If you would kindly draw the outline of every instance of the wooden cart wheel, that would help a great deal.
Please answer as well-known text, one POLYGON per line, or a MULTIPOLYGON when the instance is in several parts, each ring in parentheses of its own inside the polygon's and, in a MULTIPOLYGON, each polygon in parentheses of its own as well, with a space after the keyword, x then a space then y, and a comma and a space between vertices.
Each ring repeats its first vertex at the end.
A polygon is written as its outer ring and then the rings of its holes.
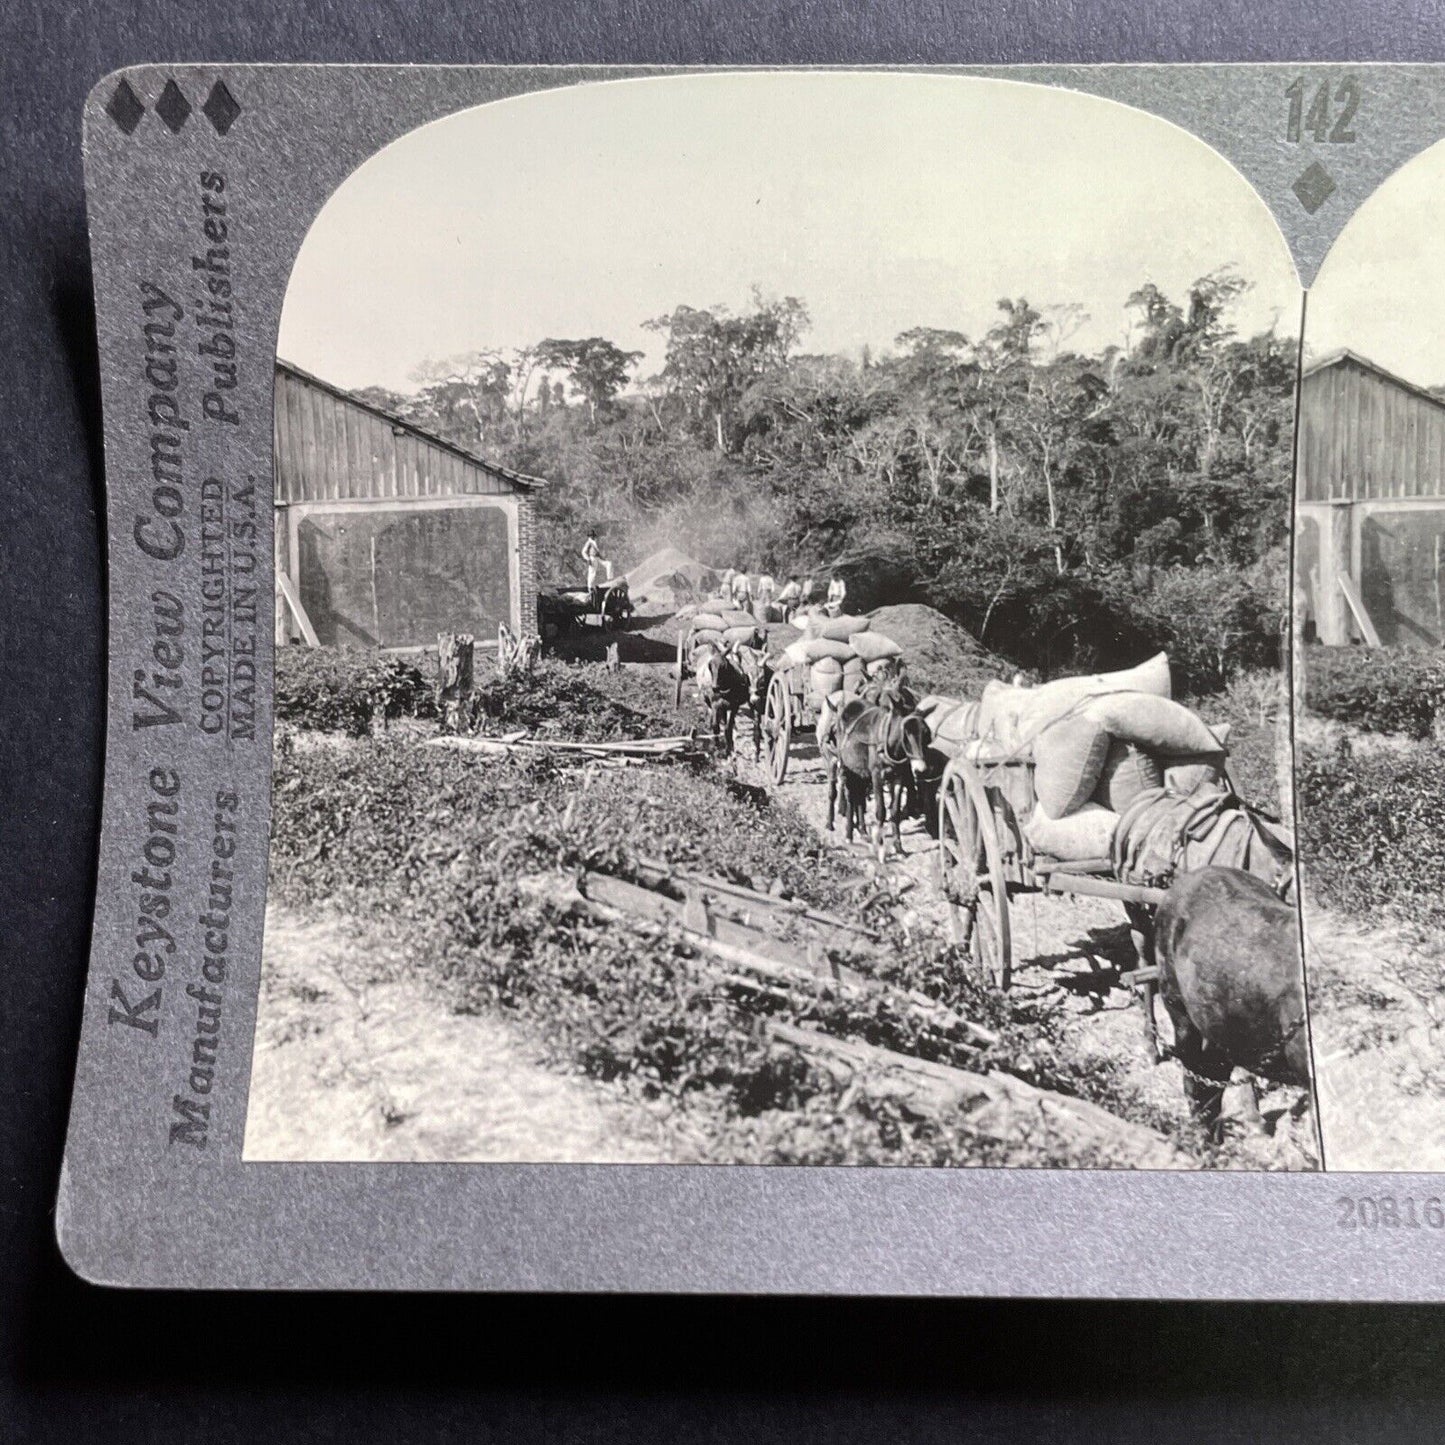
POLYGON ((938 855, 939 879, 955 941, 966 948, 975 965, 989 974, 1001 990, 1011 986, 1012 948, 1009 895, 998 825, 989 792, 972 768, 957 770, 950 765, 940 786, 938 855))
POLYGON ((675 666, 675 677, 674 704, 675 710, 681 707, 684 672, 684 660, 685 636, 679 636, 675 666))
POLYGON ((765 703, 762 725, 763 741, 770 779, 774 786, 781 786, 786 776, 793 731, 793 717, 792 702, 785 677, 781 674, 775 674, 770 681, 765 703))

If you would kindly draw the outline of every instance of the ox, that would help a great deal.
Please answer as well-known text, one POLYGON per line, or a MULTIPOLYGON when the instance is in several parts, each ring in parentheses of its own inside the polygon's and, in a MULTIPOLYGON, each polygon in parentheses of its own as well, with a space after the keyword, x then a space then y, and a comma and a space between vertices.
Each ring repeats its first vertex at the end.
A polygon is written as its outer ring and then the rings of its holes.
POLYGON ((1234 868, 1207 867, 1180 875, 1158 910, 1153 933, 1159 978, 1158 988, 1174 1028, 1173 1054, 1185 1068, 1185 1089, 1196 1117, 1217 1136, 1224 1091, 1235 1067, 1274 1082, 1309 1087, 1310 1081, 1304 993, 1296 909, 1256 875, 1234 868))

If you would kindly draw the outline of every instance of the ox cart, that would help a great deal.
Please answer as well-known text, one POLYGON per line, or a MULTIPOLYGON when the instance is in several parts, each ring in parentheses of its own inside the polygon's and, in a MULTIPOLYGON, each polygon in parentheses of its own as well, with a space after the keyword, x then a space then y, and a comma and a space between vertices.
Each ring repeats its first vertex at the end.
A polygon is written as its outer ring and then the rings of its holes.
POLYGON ((781 786, 786 778, 794 737, 806 731, 815 731, 825 702, 808 690, 807 668, 793 668, 785 671, 775 671, 769 682, 762 723, 763 746, 768 776, 774 786, 781 786))
POLYGON ((760 651, 766 646, 766 626, 747 613, 724 607, 719 612, 695 614, 687 628, 678 638, 674 668, 674 706, 680 708, 684 682, 696 676, 699 659, 705 651, 744 647, 760 651))
POLYGON ((808 632, 776 658, 764 705, 762 736, 770 782, 779 787, 785 781, 794 741, 800 734, 811 733, 815 739, 830 696, 862 692, 883 671, 901 676, 904 665, 901 649, 884 635, 869 632, 868 619, 830 619, 822 613, 815 625, 826 627, 841 623, 846 640, 839 633, 808 636, 808 632))
MULTIPOLYGON (((1286 897, 1293 886, 1293 839, 1289 831, 1262 818, 1238 799, 1225 773, 1218 785, 1188 796, 1151 788, 1122 817, 1107 856, 1067 859, 1051 856, 1031 844, 1025 826, 1036 806, 1032 754, 978 743, 947 763, 939 785, 937 874, 955 941, 966 948, 975 965, 1005 990, 1011 983, 1015 960, 1011 906, 1020 895, 1065 894, 1117 900, 1124 905, 1137 944, 1150 951, 1154 913, 1166 896, 1173 873, 1222 861, 1266 877, 1286 897), (1121 844, 1133 824, 1135 832, 1169 840, 1170 867, 1121 867, 1121 844)), ((1129 978, 1136 986, 1152 984, 1153 968, 1142 967, 1129 978)))
POLYGON ((590 589, 584 584, 562 584, 540 588, 538 595, 538 631, 544 639, 551 641, 574 630, 590 626, 606 631, 614 630, 632 617, 633 609, 626 577, 603 581, 590 589))

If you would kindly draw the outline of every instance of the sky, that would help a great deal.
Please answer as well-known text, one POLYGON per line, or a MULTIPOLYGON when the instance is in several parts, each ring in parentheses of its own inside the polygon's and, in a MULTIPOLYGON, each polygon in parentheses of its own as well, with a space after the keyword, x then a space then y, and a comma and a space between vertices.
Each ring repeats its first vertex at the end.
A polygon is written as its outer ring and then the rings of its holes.
POLYGON ((1440 239, 1445 229, 1445 145, 1435 145, 1396 171, 1357 211, 1326 256, 1309 295, 1305 332, 1307 360, 1317 360, 1346 347, 1413 383, 1427 387, 1445 384, 1445 267, 1441 260, 1440 239))
POLYGON ((1080 302, 1092 318, 1071 344, 1086 352, 1125 339, 1127 295, 1149 280, 1182 301, 1190 281, 1226 264, 1256 283, 1238 312, 1239 329, 1296 332, 1300 291, 1286 244, 1261 200, 1224 159, 1172 124, 1097 97, 1016 82, 926 75, 776 72, 619 80, 550 91, 468 110, 413 131, 363 164, 334 193, 304 239, 283 308, 279 355, 340 386, 413 389, 417 364, 473 349, 522 346, 545 337, 603 336, 646 355, 638 374, 659 370, 663 340, 641 324, 682 304, 746 309, 754 285, 767 297, 800 296, 812 312, 803 351, 883 354, 901 331, 924 324, 980 335, 997 320, 997 299, 1024 295, 1035 305, 1080 302))

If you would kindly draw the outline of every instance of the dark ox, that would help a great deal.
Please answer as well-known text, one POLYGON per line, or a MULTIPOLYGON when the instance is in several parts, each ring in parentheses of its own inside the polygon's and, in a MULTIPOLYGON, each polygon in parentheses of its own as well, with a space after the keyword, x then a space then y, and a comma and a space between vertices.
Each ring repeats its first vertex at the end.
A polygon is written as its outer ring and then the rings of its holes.
POLYGON ((1159 973, 1159 990, 1175 1030, 1173 1054, 1185 1068, 1185 1089, 1197 1118, 1217 1135, 1224 1091, 1236 1066, 1275 1083, 1310 1086, 1303 980, 1295 908, 1258 877, 1235 868, 1207 867, 1183 874, 1171 888, 1155 919, 1154 951, 1159 973))
POLYGON ((752 715, 755 758, 761 757, 762 717, 771 673, 764 654, 754 648, 730 647, 722 651, 709 650, 696 665, 696 680, 700 698, 708 715, 709 725, 720 750, 728 754, 733 750, 736 715, 742 708, 747 707, 752 715))

